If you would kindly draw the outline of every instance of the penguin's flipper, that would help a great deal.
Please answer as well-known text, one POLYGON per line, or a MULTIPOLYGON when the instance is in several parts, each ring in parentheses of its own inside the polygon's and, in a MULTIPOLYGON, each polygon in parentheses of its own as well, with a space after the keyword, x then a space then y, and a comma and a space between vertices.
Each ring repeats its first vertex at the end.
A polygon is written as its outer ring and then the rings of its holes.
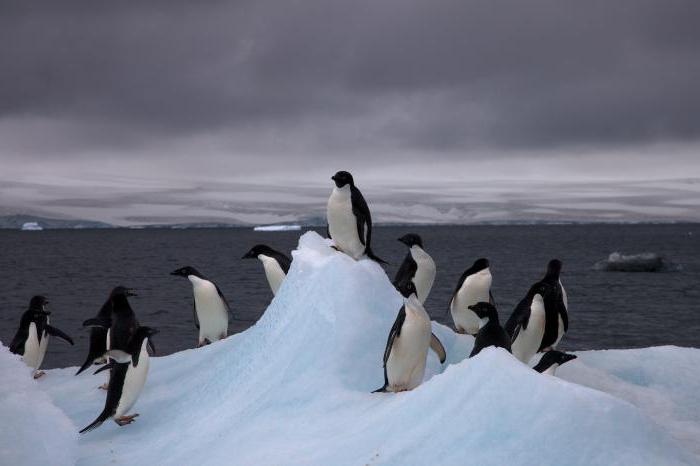
POLYGON ((111 328, 111 319, 105 318, 96 317, 88 319, 83 322, 83 327, 101 327, 107 329, 111 328))
POLYGON ((200 329, 200 325, 197 314, 196 309, 196 303, 193 302, 193 315, 195 326, 198 329, 200 329))
POLYGON ((77 376, 91 366, 94 362, 98 355, 94 355, 91 353, 89 353, 84 363, 83 364, 76 373, 75 375, 77 376))
POLYGON ((24 355, 24 351, 25 343, 28 337, 28 332, 22 332, 21 327, 17 332, 9 346, 10 351, 14 354, 24 355))
POLYGON ((224 303, 226 307, 228 312, 231 313, 231 309, 229 304, 226 298, 223 294, 218 285, 214 284, 215 287, 219 296, 224 303))
POLYGON ((114 361, 110 361, 99 368, 92 374, 95 375, 106 370, 108 370, 112 369, 115 365, 116 364, 114 361))
POLYGON ((395 339, 399 337, 404 322, 406 317, 405 306, 402 306, 397 315, 397 317, 389 333, 383 358, 384 378, 385 379, 383 387, 373 392, 385 392, 388 385, 388 379, 386 367, 395 339))
POLYGON ((45 329, 49 335, 57 337, 62 339, 67 342, 71 345, 74 345, 74 342, 72 338, 65 333, 59 329, 50 325, 46 325, 45 329))
POLYGON ((520 301, 507 321, 504 328, 514 341, 520 327, 525 328, 526 329, 529 322, 530 312, 530 303, 532 299, 527 296, 520 301))
POLYGON ((147 345, 151 350, 154 356, 155 354, 156 356, 156 348, 151 339, 152 338, 148 338, 147 343, 147 345))
POLYGON ((435 352, 438 357, 441 364, 445 363, 446 357, 446 352, 443 345, 435 334, 431 332, 430 348, 435 352))
POLYGON ((99 416, 92 423, 78 432, 81 434, 91 431, 98 427, 111 416, 106 407, 99 416))

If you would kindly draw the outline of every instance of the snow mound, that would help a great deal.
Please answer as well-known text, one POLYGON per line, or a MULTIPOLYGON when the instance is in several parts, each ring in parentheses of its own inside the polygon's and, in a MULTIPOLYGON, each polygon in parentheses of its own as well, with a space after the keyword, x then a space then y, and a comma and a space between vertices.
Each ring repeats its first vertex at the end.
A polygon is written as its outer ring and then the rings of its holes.
POLYGON ((668 261, 662 257, 654 253, 645 253, 626 255, 616 252, 612 252, 607 259, 598 262, 593 266, 593 270, 606 271, 633 272, 663 272, 680 270, 680 266, 668 261))
MULTIPOLYGON (((576 360, 559 370, 574 383, 536 373, 500 349, 487 349, 474 359, 466 359, 474 340, 435 323, 433 327, 449 354, 445 366, 430 352, 424 383, 412 392, 371 394, 383 383, 382 359, 386 338, 402 301, 382 269, 371 260, 356 261, 330 248, 328 242, 311 231, 302 236, 288 276, 267 311, 253 328, 206 347, 153 359, 147 384, 134 410, 142 414, 133 425, 119 427, 111 421, 80 438, 77 465, 109 464, 368 465, 478 464, 483 465, 697 465, 683 436, 700 425, 697 400, 700 381, 670 367, 656 367, 664 358, 641 364, 646 351, 581 353, 581 364, 576 360), (581 385, 607 390, 614 396, 581 385)), ((104 381, 104 375, 73 377, 74 368, 49 371, 40 384, 79 429, 92 421, 103 408, 105 393, 95 388, 104 381)), ((688 350, 682 368, 700 366, 700 350, 688 350)))
POLYGON ((55 465, 59 466, 75 464, 78 452, 77 433, 76 427, 64 413, 54 405, 50 397, 38 387, 44 380, 35 381, 31 376, 33 370, 26 366, 19 356, 10 353, 7 347, 0 345, 0 434, 0 465, 55 465))

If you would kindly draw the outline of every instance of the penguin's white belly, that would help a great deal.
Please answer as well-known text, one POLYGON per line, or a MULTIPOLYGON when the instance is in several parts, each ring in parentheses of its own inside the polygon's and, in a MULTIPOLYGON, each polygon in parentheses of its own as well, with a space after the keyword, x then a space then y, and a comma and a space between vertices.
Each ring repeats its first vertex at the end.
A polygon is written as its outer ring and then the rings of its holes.
POLYGON ((196 311, 200 326, 199 333, 199 343, 203 344, 205 339, 211 342, 217 341, 227 336, 228 320, 228 312, 224 303, 218 293, 215 286, 210 282, 206 281, 202 281, 194 286, 194 295, 196 311))
POLYGON ((546 317, 545 316, 544 303, 540 295, 536 295, 532 302, 529 321, 526 329, 520 328, 516 338, 511 345, 513 355, 522 362, 527 364, 538 351, 544 335, 546 317))
POLYGON ((26 365, 37 371, 42 364, 48 345, 49 336, 45 331, 40 343, 39 341, 36 324, 31 322, 29 326, 29 334, 24 347, 24 353, 22 358, 26 365))
POLYGON ((392 348, 386 364, 388 384, 387 390, 396 392, 407 390, 411 390, 420 385, 424 377, 427 355, 431 334, 431 329, 429 320, 410 315, 410 311, 406 310, 407 315, 401 330, 400 336, 394 340, 392 348))
POLYGON ((432 258, 420 248, 414 246, 411 249, 411 254, 417 265, 417 269, 413 281, 416 288, 417 295, 421 303, 425 303, 433 285, 436 273, 436 267, 432 258))
POLYGON ((362 243, 358 234, 357 221, 352 209, 351 195, 349 186, 340 189, 334 188, 327 205, 327 216, 329 232, 337 248, 357 260, 363 256, 365 252, 365 247, 362 243))
POLYGON ((122 393, 114 415, 116 418, 126 415, 136 402, 145 384, 149 368, 149 356, 146 348, 147 344, 147 339, 142 344, 138 365, 134 368, 133 361, 129 363, 122 390, 122 393))
POLYGON ((286 276, 276 259, 261 254, 258 257, 263 264, 267 280, 274 295, 276 295, 278 290, 286 276))
POLYGON ((462 330, 472 335, 478 333, 481 320, 474 312, 468 309, 468 306, 473 305, 479 302, 490 302, 490 288, 492 280, 491 274, 486 270, 469 276, 465 280, 461 287, 452 300, 450 308, 455 326, 458 330, 462 330))

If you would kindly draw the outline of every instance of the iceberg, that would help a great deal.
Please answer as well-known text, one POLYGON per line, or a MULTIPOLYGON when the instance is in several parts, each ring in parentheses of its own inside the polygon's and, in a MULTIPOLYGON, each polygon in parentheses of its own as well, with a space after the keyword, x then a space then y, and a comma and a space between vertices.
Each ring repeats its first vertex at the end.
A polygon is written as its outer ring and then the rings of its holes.
POLYGON ((48 370, 42 379, 32 380, 18 358, 3 349, 0 353, 0 418, 15 420, 25 411, 33 414, 13 423, 10 437, 3 435, 10 423, 2 423, 0 439, 0 464, 123 464, 284 465, 466 465, 699 465, 700 401, 700 350, 671 347, 630 350, 577 352, 579 358, 558 369, 561 378, 539 374, 501 349, 489 348, 468 360, 474 339, 433 322, 433 330, 447 349, 448 359, 444 365, 430 352, 424 382, 413 391, 400 393, 369 393, 383 384, 382 357, 387 335, 403 301, 380 266, 369 260, 356 261, 330 248, 329 241, 310 231, 301 238, 289 274, 261 319, 252 328, 208 346, 151 359, 151 371, 134 411, 141 414, 134 424, 122 428, 110 421, 93 432, 77 437, 78 429, 92 421, 104 406, 103 375, 74 377, 75 368, 48 370), (46 454, 59 453, 46 462, 46 454))
POLYGON ((258 226, 254 227, 254 231, 270 232, 281 231, 299 231, 302 227, 299 225, 265 225, 263 226, 258 226))
POLYGON ((24 231, 39 231, 43 230, 43 229, 38 222, 26 222, 22 224, 21 230, 24 231))
POLYGON ((675 271, 680 269, 679 265, 672 263, 655 253, 645 253, 626 255, 616 252, 612 252, 606 260, 600 261, 593 265, 593 270, 604 271, 633 272, 652 272, 675 271))

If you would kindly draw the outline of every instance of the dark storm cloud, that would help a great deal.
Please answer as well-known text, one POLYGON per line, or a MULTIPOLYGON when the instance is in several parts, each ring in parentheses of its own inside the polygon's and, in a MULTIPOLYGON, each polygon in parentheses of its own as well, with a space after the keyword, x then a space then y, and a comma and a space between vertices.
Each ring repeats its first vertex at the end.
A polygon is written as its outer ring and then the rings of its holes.
POLYGON ((7 151, 25 156, 123 149, 125 158, 139 147, 157 147, 177 139, 210 135, 220 150, 245 153, 283 153, 291 148, 311 156, 343 150, 363 154, 386 148, 463 157, 474 149, 505 150, 587 146, 618 147, 659 142, 696 141, 700 135, 700 2, 691 0, 549 1, 482 0, 426 1, 245 1, 33 2, 5 0, 0 7, 0 127, 7 151))

